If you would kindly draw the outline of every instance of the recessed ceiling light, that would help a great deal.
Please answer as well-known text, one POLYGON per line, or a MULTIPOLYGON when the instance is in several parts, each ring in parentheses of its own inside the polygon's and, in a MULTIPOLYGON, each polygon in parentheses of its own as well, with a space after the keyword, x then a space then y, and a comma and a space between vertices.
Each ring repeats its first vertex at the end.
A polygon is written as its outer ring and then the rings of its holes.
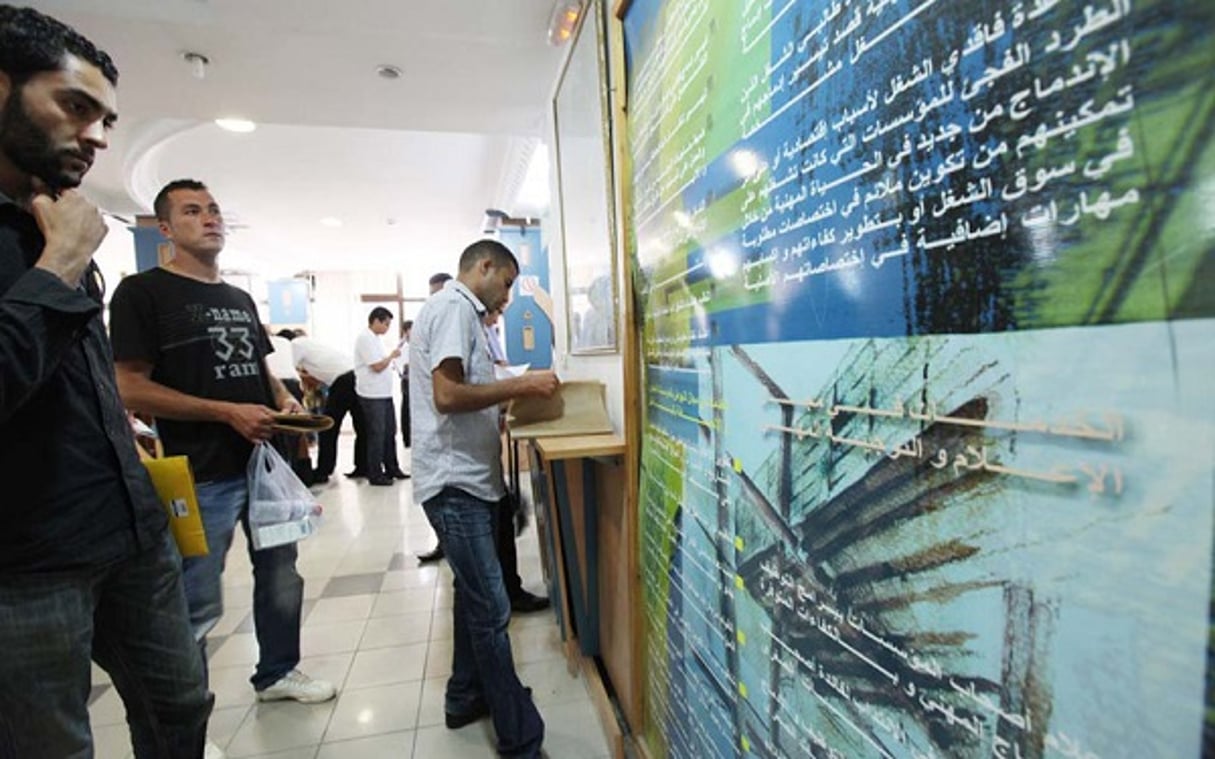
POLYGON ((397 66, 389 64, 377 65, 376 74, 382 78, 393 80, 401 78, 403 75, 403 70, 397 66))
POLYGON ((250 120, 237 118, 220 118, 215 120, 216 125, 225 130, 240 133, 246 133, 253 132, 257 127, 256 123, 250 120))
POLYGON ((325 217, 320 220, 320 223, 324 226, 333 228, 342 227, 342 221, 335 217, 325 217))

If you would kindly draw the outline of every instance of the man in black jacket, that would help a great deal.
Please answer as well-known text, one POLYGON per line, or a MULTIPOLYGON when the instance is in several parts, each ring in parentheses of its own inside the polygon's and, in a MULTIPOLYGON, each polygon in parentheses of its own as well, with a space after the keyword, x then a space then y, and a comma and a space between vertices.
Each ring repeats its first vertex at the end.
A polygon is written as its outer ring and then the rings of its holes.
POLYGON ((178 556, 169 542, 166 517, 136 452, 126 415, 116 390, 109 346, 102 321, 101 279, 92 259, 107 230, 98 210, 75 191, 115 120, 117 70, 108 56, 70 28, 35 11, 0 5, 0 332, 0 480, 11 490, 0 505, 0 757, 63 757, 92 755, 88 711, 91 658, 107 671, 124 702, 136 757, 202 757, 212 699, 204 684, 202 662, 191 636, 178 556))

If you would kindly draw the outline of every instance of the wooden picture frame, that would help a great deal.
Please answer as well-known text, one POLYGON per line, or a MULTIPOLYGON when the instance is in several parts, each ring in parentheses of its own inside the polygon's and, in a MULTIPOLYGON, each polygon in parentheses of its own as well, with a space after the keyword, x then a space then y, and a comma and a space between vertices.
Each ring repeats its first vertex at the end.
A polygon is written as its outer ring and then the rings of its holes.
POLYGON ((568 349, 571 355, 617 353, 620 342, 617 249, 611 151, 611 123, 609 118, 603 0, 588 0, 562 69, 553 99, 553 107, 557 186, 556 196, 562 235, 568 349))

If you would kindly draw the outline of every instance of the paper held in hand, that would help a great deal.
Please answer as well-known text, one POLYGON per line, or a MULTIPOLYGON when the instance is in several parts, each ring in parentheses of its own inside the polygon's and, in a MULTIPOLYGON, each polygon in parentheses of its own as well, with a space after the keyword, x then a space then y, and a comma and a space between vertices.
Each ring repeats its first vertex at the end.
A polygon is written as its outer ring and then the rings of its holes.
POLYGON ((509 406, 507 423, 513 438, 521 438, 599 434, 614 432, 606 408, 606 391, 603 383, 595 381, 573 381, 563 383, 551 398, 528 397, 515 399, 509 406))

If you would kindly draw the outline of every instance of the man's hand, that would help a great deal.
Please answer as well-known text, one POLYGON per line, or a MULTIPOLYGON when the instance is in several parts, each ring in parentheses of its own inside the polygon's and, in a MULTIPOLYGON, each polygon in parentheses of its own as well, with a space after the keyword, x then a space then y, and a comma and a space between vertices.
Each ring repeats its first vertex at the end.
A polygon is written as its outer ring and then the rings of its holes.
POLYGON ((536 396, 547 398, 552 396, 557 390, 561 384, 555 373, 549 369, 543 371, 527 372, 518 378, 521 385, 521 395, 536 396))
POLYGON ((284 413, 295 414, 307 414, 306 410, 293 396, 289 396, 281 405, 280 411, 284 413))
POLYGON ((30 202, 30 209, 47 242, 36 266, 55 274, 70 287, 75 288, 108 231, 100 212, 94 205, 75 190, 65 190, 56 200, 44 192, 37 193, 30 202))
POLYGON ((247 440, 255 443, 269 439, 273 433, 273 418, 274 410, 258 404, 238 404, 234 403, 229 405, 226 416, 227 423, 247 440))

